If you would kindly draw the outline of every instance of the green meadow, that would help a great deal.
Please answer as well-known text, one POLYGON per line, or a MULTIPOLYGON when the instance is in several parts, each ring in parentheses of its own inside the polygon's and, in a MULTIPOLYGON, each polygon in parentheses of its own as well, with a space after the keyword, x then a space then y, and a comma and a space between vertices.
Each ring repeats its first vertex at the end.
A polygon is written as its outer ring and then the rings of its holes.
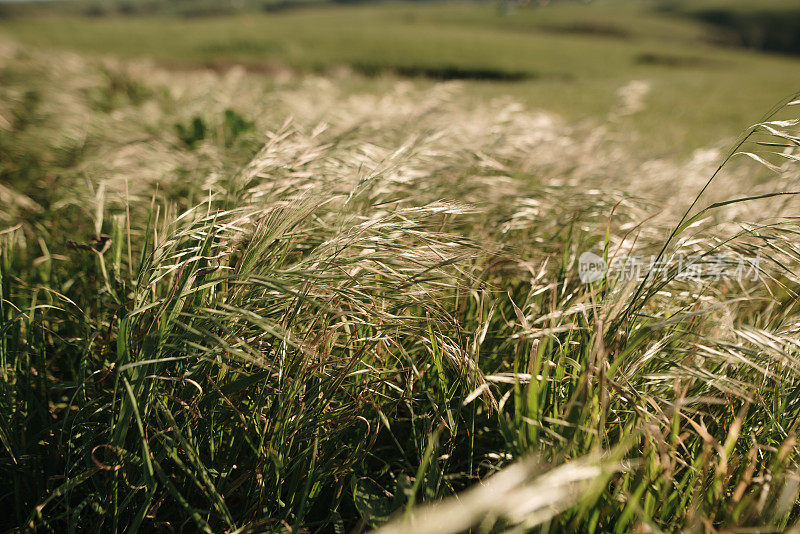
MULTIPOLYGON (((94 55, 152 59, 177 68, 242 64, 259 71, 286 68, 319 72, 346 66, 363 76, 363 85, 369 88, 375 76, 408 76, 424 86, 441 79, 463 79, 472 94, 480 98, 509 94, 533 109, 548 109, 574 122, 586 119, 605 120, 615 104, 617 89, 634 78, 653 84, 646 111, 624 121, 621 128, 647 132, 658 130, 658 141, 642 144, 657 156, 734 138, 772 105, 796 89, 799 62, 793 56, 730 48, 729 41, 734 38, 690 15, 704 6, 693 2, 688 8, 658 9, 654 2, 607 1, 587 4, 567 2, 538 9, 519 8, 506 12, 494 4, 450 3, 331 5, 213 17, 183 17, 156 15, 89 17, 39 14, 0 20, 0 32, 29 45, 73 50, 94 55)), ((759 3, 763 10, 790 11, 792 3, 759 3)), ((756 9, 743 1, 730 8, 735 13, 756 9)), ((716 5, 706 2, 707 10, 716 5)))
POLYGON ((0 532, 378 532, 382 534, 536 532, 796 532, 800 527, 800 231, 799 220, 800 2, 776 1, 467 3, 226 3, 133 1, 0 4, 0 532))

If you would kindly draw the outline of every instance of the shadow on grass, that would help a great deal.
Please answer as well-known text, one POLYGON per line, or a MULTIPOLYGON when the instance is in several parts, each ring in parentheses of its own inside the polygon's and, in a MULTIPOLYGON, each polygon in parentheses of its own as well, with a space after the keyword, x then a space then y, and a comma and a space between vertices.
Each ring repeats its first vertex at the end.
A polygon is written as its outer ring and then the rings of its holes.
POLYGON ((419 77, 437 80, 467 80, 515 82, 536 79, 543 77, 539 73, 517 70, 507 70, 499 68, 479 67, 469 67, 453 65, 430 66, 416 65, 388 66, 360 63, 350 65, 354 70, 363 75, 371 77, 386 73, 392 73, 400 76, 411 77, 419 77))
POLYGON ((631 31, 623 27, 612 24, 588 21, 578 21, 573 23, 561 25, 537 25, 534 30, 558 34, 569 34, 605 37, 617 39, 630 39, 632 35, 631 31))
POLYGON ((800 9, 791 6, 767 7, 752 9, 742 9, 735 6, 719 8, 692 7, 688 3, 686 7, 670 6, 662 8, 662 11, 697 20, 709 26, 712 30, 710 40, 716 44, 728 46, 744 47, 764 51, 796 55, 800 55, 800 9))
POLYGON ((656 66, 672 68, 708 68, 722 66, 723 62, 707 58, 695 56, 687 56, 650 52, 646 52, 637 55, 634 59, 634 63, 638 65, 656 66))
POLYGON ((794 54, 800 54, 800 10, 787 10, 777 11, 759 11, 746 14, 728 10, 708 10, 699 12, 696 17, 700 20, 718 28, 721 33, 721 37, 735 45, 767 51, 794 54))

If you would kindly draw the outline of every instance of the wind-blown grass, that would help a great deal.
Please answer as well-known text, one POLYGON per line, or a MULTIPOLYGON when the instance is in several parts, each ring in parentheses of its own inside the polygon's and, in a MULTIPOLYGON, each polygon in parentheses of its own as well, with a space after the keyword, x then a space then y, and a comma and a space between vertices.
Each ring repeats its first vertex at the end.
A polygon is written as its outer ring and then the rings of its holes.
MULTIPOLYGON (((758 50, 761 45, 797 35, 796 20, 790 16, 800 5, 797 1, 694 0, 687 2, 596 0, 592 2, 557 1, 541 7, 536 1, 507 13, 494 2, 360 2, 311 6, 277 12, 195 17, 165 16, 163 7, 189 7, 197 2, 155 2, 163 14, 132 16, 77 16, 60 12, 53 2, 27 2, 28 15, 0 17, 0 34, 46 50, 72 50, 86 54, 149 59, 180 69, 211 67, 221 71, 238 64, 259 72, 288 76, 298 72, 349 73, 337 85, 363 91, 384 87, 401 76, 413 80, 418 87, 429 88, 442 79, 462 79, 468 95, 487 99, 509 94, 532 109, 546 109, 574 122, 590 120, 615 130, 623 141, 632 143, 630 132, 646 134, 647 140, 636 144, 637 153, 646 152, 652 157, 689 152, 724 139, 727 144, 763 110, 796 88, 797 58, 720 46, 716 25, 705 24, 685 14, 721 10, 743 22, 744 40, 758 50), (633 80, 645 81, 652 89, 642 110, 622 116, 617 114, 618 90, 633 80), (751 15, 764 11, 763 25, 751 15), (675 10, 658 9, 670 3, 675 10)), ((252 4, 240 1, 214 4, 219 9, 252 4)), ((137 1, 121 3, 135 8, 137 1)))
POLYGON ((795 179, 796 124, 776 115, 755 128, 736 151, 755 155, 775 166, 768 176, 738 156, 708 186, 693 211, 680 218, 719 162, 700 152, 691 162, 641 161, 606 142, 603 131, 583 132, 504 100, 469 109, 450 84, 424 95, 402 84, 385 94, 341 95, 329 80, 315 77, 273 88, 243 74, 167 73, 145 65, 98 64, 67 55, 47 58, 12 47, 4 52, 2 169, 0 255, 0 503, 3 529, 271 531, 361 530, 386 525, 386 532, 528 530, 553 531, 785 529, 797 522, 798 401, 797 220, 790 218, 795 179), (612 260, 628 254, 735 253, 763 257, 759 270, 737 280, 685 280, 675 270, 632 283, 608 277, 587 286, 577 278, 576 258, 589 248, 612 260), (729 203, 737 183, 750 200, 729 203), (677 174, 684 203, 671 198, 677 174))

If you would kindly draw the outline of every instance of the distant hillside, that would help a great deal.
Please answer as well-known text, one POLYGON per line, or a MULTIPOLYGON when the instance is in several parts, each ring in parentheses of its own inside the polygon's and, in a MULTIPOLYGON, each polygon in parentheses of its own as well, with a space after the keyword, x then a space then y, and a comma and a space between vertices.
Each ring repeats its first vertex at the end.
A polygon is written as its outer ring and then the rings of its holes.
MULTIPOLYGON (((130 15, 146 15, 159 14, 192 17, 227 15, 245 12, 265 12, 330 4, 346 4, 375 2, 375 0, 42 0, 34 1, 0 0, 0 17, 33 15, 50 12, 89 16, 130 15)), ((427 0, 405 0, 409 1, 429 1, 427 0)))
MULTIPOLYGON (((496 4, 500 13, 507 13, 510 18, 518 16, 523 10, 547 10, 557 4, 606 4, 615 10, 622 6, 626 10, 646 14, 655 14, 700 22, 708 27, 707 40, 717 45, 747 48, 794 55, 800 54, 800 0, 656 0, 648 1, 626 0, 473 0, 473 3, 496 4)), ((92 17, 129 15, 159 15, 183 17, 208 17, 251 12, 272 12, 298 8, 338 4, 367 4, 388 3, 381 0, 78 0, 8 1, 0 0, 0 18, 20 17, 44 14, 67 14, 92 17)), ((442 0, 395 0, 391 3, 442 3, 442 0)), ((555 30, 574 29, 554 27, 555 30)))
POLYGON ((36 15, 48 12, 89 16, 134 15, 159 14, 185 16, 210 16, 230 14, 246 11, 265 11, 326 3, 331 0, 63 0, 45 1, 38 2, 13 1, 4 3, 0 1, 0 16, 10 17, 36 15))

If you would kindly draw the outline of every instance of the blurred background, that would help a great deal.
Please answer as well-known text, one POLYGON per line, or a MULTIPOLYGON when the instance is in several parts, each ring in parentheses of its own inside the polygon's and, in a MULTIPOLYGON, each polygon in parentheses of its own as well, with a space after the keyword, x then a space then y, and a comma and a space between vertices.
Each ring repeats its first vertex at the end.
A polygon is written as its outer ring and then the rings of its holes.
POLYGON ((630 142, 651 157, 690 154, 694 148, 731 140, 800 84, 800 0, 602 0, 583 2, 566 0, 457 2, 421 1, 396 2, 301 0, 87 0, 83 1, 0 2, 0 37, 42 50, 72 50, 86 55, 147 59, 172 70, 210 68, 223 71, 239 65, 268 77, 284 79, 309 73, 336 77, 354 91, 368 91, 390 80, 407 79, 424 88, 443 81, 457 81, 466 94, 481 99, 510 95, 531 109, 551 111, 569 121, 614 124, 619 131, 632 133, 630 142))

